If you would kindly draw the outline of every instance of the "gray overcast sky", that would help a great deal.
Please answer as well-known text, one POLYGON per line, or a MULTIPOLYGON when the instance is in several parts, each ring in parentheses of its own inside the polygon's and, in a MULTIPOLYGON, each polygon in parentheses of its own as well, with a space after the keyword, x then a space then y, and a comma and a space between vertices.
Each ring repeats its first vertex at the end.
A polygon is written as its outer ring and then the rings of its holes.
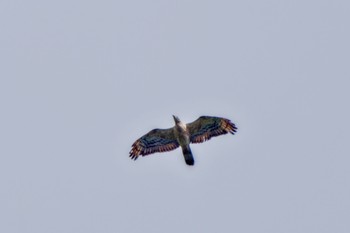
POLYGON ((247 1, 84 1, 80 0, 40 1, 1 0, 0 5, 0 142, 0 233, 36 233, 193 232, 350 233, 350 148, 349 143, 350 57, 350 2, 345 0, 247 1), (192 147, 196 163, 194 167, 186 166, 180 150, 141 158, 135 162, 129 159, 128 154, 132 142, 153 128, 165 128, 173 126, 172 114, 177 114, 184 122, 191 122, 203 114, 227 117, 237 124, 239 131, 234 137, 226 135, 192 147))

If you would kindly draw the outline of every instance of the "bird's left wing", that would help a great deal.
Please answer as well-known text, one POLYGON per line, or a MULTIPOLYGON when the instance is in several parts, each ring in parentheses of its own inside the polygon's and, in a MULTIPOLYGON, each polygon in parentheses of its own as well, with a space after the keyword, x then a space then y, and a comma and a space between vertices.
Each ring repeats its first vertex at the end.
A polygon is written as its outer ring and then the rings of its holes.
POLYGON ((234 123, 233 123, 229 120, 224 118, 207 116, 202 116, 193 122, 186 125, 188 130, 189 130, 191 143, 201 143, 213 137, 229 133, 233 134, 235 133, 237 129, 234 123))
POLYGON ((154 153, 159 152, 164 152, 176 149, 179 145, 175 137, 174 133, 173 128, 168 128, 170 129, 157 129, 151 130, 151 131, 140 138, 133 143, 132 148, 129 154, 130 157, 135 160, 141 155, 143 156, 154 153))

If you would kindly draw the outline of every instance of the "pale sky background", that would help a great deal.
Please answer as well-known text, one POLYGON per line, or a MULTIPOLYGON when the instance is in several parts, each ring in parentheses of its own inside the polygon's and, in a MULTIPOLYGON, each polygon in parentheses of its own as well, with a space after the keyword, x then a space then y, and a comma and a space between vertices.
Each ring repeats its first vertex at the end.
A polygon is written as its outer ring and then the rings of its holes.
POLYGON ((88 233, 143 232, 162 233, 166 232, 315 233, 350 233, 350 106, 350 2, 345 0, 247 1, 163 1, 91 1, 75 0, 47 1, 1 0, 0 5, 0 142, 0 233, 88 233), (153 128, 167 128, 173 126, 172 114, 178 115, 184 122, 190 122, 202 115, 222 116, 231 119, 239 128, 237 135, 226 135, 191 147, 196 161, 194 168, 186 165, 180 150, 141 158, 135 162, 129 159, 128 154, 132 142, 153 128))

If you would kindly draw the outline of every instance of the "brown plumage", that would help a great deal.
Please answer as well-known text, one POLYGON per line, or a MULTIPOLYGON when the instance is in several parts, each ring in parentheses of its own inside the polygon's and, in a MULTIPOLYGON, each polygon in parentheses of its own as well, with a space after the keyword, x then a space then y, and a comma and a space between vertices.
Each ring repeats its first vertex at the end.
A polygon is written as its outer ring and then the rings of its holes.
POLYGON ((150 154, 158 152, 164 152, 173 150, 180 146, 182 147, 183 153, 185 160, 188 165, 194 165, 194 161, 189 144, 192 143, 201 143, 208 140, 213 137, 229 133, 234 134, 237 129, 234 123, 227 119, 218 117, 202 116, 193 122, 188 124, 185 124, 180 121, 178 117, 174 116, 175 126, 168 129, 155 129, 146 134, 134 142, 129 155, 132 159, 136 160, 140 155, 144 156, 150 154))
POLYGON ((218 117, 214 117, 202 116, 195 121, 191 123, 187 124, 187 127, 191 136, 191 143, 201 143, 213 137, 229 133, 233 134, 235 133, 237 129, 234 123, 227 119, 218 117))
POLYGON ((139 155, 145 156, 146 155, 158 152, 164 152, 176 149, 179 145, 175 138, 174 131, 173 133, 173 128, 169 128, 171 129, 154 129, 149 132, 145 135, 143 136, 133 143, 132 148, 130 152, 130 157, 135 160, 137 159, 139 155))

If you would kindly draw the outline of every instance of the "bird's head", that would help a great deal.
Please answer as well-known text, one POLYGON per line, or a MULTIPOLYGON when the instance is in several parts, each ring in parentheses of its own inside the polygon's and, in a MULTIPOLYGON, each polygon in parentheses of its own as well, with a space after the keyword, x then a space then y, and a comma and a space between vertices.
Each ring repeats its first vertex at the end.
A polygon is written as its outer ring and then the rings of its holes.
POLYGON ((180 122, 180 120, 177 116, 173 115, 174 120, 176 124, 180 122))

